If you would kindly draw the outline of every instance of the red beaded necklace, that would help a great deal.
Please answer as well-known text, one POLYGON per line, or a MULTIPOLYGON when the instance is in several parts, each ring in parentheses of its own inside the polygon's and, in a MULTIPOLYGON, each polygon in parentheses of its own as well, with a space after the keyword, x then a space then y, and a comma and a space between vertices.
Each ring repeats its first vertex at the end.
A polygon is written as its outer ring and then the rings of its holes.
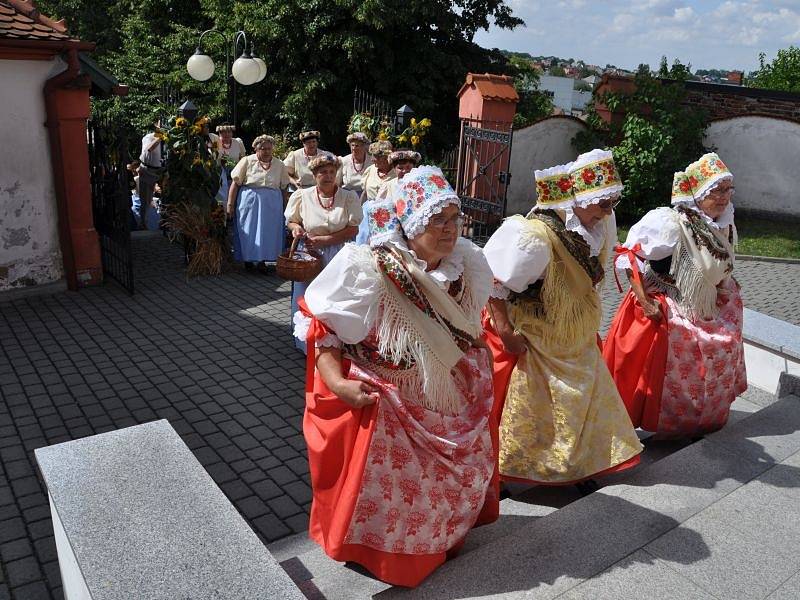
POLYGON ((327 211, 331 211, 334 207, 336 194, 338 190, 338 187, 334 187, 334 192, 329 205, 326 206, 322 201, 319 191, 319 187, 315 187, 316 198, 319 204, 323 209, 327 211))
POLYGON ((351 162, 355 173, 360 175, 364 170, 366 166, 367 161, 365 156, 364 160, 360 163, 362 168, 358 169, 357 169, 355 165, 356 165, 354 158, 354 157, 351 153, 351 162))
POLYGON ((269 161, 266 165, 263 161, 259 160, 258 161, 259 166, 266 171, 269 171, 271 167, 272 159, 271 157, 269 161))

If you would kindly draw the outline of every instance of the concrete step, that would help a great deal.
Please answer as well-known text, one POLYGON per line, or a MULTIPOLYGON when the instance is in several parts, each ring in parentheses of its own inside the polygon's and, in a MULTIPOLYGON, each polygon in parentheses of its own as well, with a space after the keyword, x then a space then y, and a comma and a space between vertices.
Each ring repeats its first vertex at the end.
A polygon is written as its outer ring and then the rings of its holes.
MULTIPOLYGON (((334 599, 407 596, 413 598, 453 598, 530 593, 535 589, 549 597, 549 590, 568 590, 555 574, 536 583, 531 578, 531 568, 541 571, 547 564, 538 556, 568 557, 576 563, 565 570, 571 575, 564 580, 575 585, 624 557, 623 550, 665 532, 679 523, 673 515, 659 513, 637 504, 636 493, 676 496, 676 488, 695 485, 682 480, 679 485, 665 484, 681 474, 701 486, 722 473, 714 471, 714 466, 729 459, 732 454, 721 447, 721 442, 701 451, 698 447, 712 442, 660 441, 647 438, 642 439, 646 449, 639 467, 600 480, 601 490, 583 499, 574 487, 539 487, 510 486, 511 497, 501 501, 501 516, 495 523, 472 530, 459 556, 443 566, 415 590, 395 588, 373 578, 357 566, 345 565, 329 559, 304 533, 275 543, 268 548, 308 598, 334 599), (712 468, 699 471, 683 464, 687 462, 707 465, 712 468), (610 548, 598 553, 609 542, 601 542, 601 531, 612 540, 610 548), (632 499, 619 496, 623 489, 632 499), (660 488, 665 485, 669 488, 662 494, 660 488)), ((772 395, 752 387, 734 403, 727 430, 738 427, 778 400, 772 395)), ((741 470, 753 465, 747 462, 740 465, 741 470)))

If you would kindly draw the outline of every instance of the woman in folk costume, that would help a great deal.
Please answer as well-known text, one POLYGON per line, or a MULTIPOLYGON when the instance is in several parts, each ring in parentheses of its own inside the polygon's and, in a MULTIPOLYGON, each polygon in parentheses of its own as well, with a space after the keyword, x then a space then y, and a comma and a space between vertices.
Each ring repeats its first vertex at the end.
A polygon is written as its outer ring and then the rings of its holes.
POLYGON ((360 197, 363 190, 363 178, 366 170, 372 163, 372 157, 367 151, 370 141, 366 134, 359 132, 354 132, 347 136, 347 142, 351 150, 350 154, 346 156, 340 157, 341 163, 341 167, 338 174, 338 184, 345 189, 356 192, 360 197))
POLYGON ((297 189, 303 189, 315 186, 315 179, 310 167, 311 161, 319 155, 326 152, 319 148, 319 144, 320 132, 316 130, 308 130, 300 133, 299 138, 304 147, 289 152, 283 162, 287 168, 292 185, 297 189))
POLYGON ((228 193, 226 211, 234 226, 234 258, 238 261, 244 261, 246 268, 251 269, 256 266, 261 270, 266 270, 265 262, 275 262, 283 249, 284 239, 284 225, 283 212, 288 196, 289 177, 285 165, 273 156, 274 138, 262 134, 253 141, 254 154, 241 158, 231 172, 231 183, 228 193))
MULTIPOLYGON (((373 159, 373 163, 366 169, 362 182, 363 190, 361 196, 364 215, 368 213, 376 200, 379 192, 384 184, 396 178, 396 172, 389 164, 388 159, 393 150, 392 144, 388 141, 376 141, 369 145, 369 152, 373 159)), ((367 244, 369 240, 369 226, 365 218, 360 225, 358 234, 355 240, 357 244, 367 244)))
POLYGON ((414 587, 459 549, 470 527, 495 520, 499 511, 497 490, 490 486, 496 465, 490 423, 493 393, 490 354, 480 339, 480 314, 492 285, 492 275, 479 248, 459 236, 462 219, 459 200, 437 167, 413 169, 395 189, 391 199, 373 207, 368 215, 374 230, 370 245, 348 244, 308 288, 294 332, 318 350, 309 354, 304 434, 308 448, 313 494, 309 534, 334 560, 359 562, 377 577, 392 584, 414 587))
POLYGON ((408 149, 399 149, 394 151, 389 155, 388 160, 389 167, 395 172, 395 178, 382 184, 377 195, 378 199, 390 198, 393 191, 393 187, 397 185, 407 173, 420 164, 421 156, 418 152, 408 149))
POLYGON ((213 146, 218 153, 218 158, 222 166, 220 178, 221 182, 217 195, 218 201, 224 205, 227 205, 228 194, 231 177, 231 172, 234 166, 243 158, 247 155, 245 146, 241 138, 234 138, 235 126, 227 124, 221 124, 216 127, 216 134, 209 134, 213 146))
POLYGON ((650 211, 630 230, 624 246, 618 249, 616 268, 626 270, 632 287, 623 301, 611 326, 604 349, 604 357, 622 395, 634 425, 666 437, 697 436, 722 428, 727 421, 731 404, 747 387, 742 337, 743 309, 739 285, 732 276, 737 235, 734 220, 732 174, 716 154, 710 152, 675 175, 672 194, 672 208, 664 207, 650 211))
POLYGON ((518 215, 508 218, 488 241, 483 251, 492 269, 496 282, 486 315, 487 339, 495 357, 496 414, 501 412, 499 466, 502 480, 555 485, 575 483, 583 493, 597 487, 586 479, 637 465, 642 447, 600 353, 597 334, 602 310, 598 288, 604 277, 604 266, 615 244, 616 229, 613 208, 623 189, 610 152, 595 150, 580 156, 573 164, 535 172, 539 201, 526 218, 518 215))
MULTIPOLYGON (((336 183, 337 173, 341 163, 337 156, 327 153, 321 153, 308 164, 315 179, 315 186, 298 190, 291 195, 284 214, 287 226, 294 238, 303 238, 299 245, 299 249, 313 249, 321 254, 323 266, 327 265, 344 246, 345 242, 351 241, 355 236, 362 218, 361 205, 355 192, 341 189, 336 183)), ((297 313, 299 300, 305 292, 309 282, 293 282, 292 293, 291 313, 293 317, 297 313)), ((306 344, 301 338, 294 342, 299 350, 306 352, 306 344)))

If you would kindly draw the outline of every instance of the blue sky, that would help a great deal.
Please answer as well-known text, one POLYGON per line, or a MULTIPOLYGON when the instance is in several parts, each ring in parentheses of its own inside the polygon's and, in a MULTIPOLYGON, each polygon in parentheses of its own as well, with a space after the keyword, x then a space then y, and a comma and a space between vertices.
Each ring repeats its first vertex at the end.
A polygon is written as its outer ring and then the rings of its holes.
POLYGON ((765 52, 770 60, 778 50, 792 45, 800 46, 800 0, 708 0, 702 1, 650 0, 506 0, 516 15, 526 21, 526 25, 509 32, 492 27, 488 32, 480 31, 474 39, 481 46, 569 58, 582 59, 588 63, 604 66, 608 63, 633 70, 642 61, 656 68, 662 55, 666 55, 671 63, 674 57, 692 65, 693 69, 712 68, 751 71, 758 67, 758 52, 765 52))

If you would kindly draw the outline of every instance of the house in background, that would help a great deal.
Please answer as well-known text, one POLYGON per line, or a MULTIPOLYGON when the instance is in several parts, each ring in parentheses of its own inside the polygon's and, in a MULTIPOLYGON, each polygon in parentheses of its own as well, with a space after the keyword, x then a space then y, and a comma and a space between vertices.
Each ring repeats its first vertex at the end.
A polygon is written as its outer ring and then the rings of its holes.
POLYGON ((124 93, 126 89, 80 52, 92 52, 94 44, 71 37, 63 21, 56 22, 39 13, 32 1, 22 0, 0 0, 0 104, 3 108, 6 143, 0 145, 0 297, 9 291, 49 284, 74 290, 101 282, 103 276, 98 235, 94 228, 86 124, 90 114, 90 94, 124 93))

